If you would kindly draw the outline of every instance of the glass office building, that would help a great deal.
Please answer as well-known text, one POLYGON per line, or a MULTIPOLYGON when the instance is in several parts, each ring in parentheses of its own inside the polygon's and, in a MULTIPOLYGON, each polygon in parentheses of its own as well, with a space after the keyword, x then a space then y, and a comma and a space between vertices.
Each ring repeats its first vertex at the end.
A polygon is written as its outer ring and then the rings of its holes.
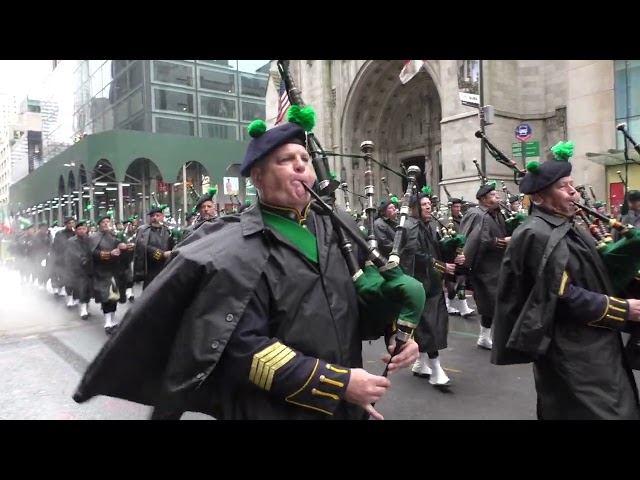
MULTIPOLYGON (((246 128, 252 120, 265 118, 267 85, 271 60, 64 60, 57 63, 40 90, 32 96, 41 100, 42 131, 41 140, 41 162, 34 163, 35 170, 12 186, 9 201, 14 211, 38 215, 62 217, 62 213, 93 218, 112 209, 119 218, 144 214, 151 203, 165 203, 171 206, 171 212, 184 214, 194 207, 194 196, 202 195, 212 184, 222 187, 224 179, 233 178, 239 180, 239 168, 247 143, 246 128)), ((225 191, 217 196, 218 209, 228 211, 234 208, 248 196, 255 195, 242 182, 230 195, 225 191)))
POLYGON ((38 94, 42 101, 43 131, 43 158, 45 162, 61 152, 84 134, 93 134, 115 129, 174 134, 236 140, 247 140, 246 126, 256 118, 265 119, 265 101, 270 60, 65 60, 59 62, 38 94))

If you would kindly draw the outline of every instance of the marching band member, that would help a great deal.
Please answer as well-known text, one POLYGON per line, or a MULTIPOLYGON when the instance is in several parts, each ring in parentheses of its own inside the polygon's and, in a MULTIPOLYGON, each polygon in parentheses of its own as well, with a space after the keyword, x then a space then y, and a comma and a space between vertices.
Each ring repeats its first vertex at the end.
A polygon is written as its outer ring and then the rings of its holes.
POLYGON ((571 175, 572 165, 568 160, 573 152, 572 142, 561 143, 552 149, 558 159, 540 163, 531 161, 527 165, 527 173, 519 184, 520 192, 529 195, 532 202, 532 210, 528 219, 516 229, 504 256, 497 291, 496 315, 494 321, 494 341, 491 362, 497 365, 532 363, 537 395, 537 414, 539 419, 575 420, 596 419, 640 419, 637 386, 631 369, 623 353, 623 344, 620 332, 632 322, 640 322, 640 300, 627 300, 614 297, 608 272, 590 234, 575 223, 576 206, 572 203, 580 198, 571 175))
POLYGON ((99 228, 97 232, 89 236, 89 249, 92 255, 93 263, 93 287, 95 303, 100 303, 105 319, 104 329, 106 334, 109 335, 120 325, 115 318, 115 314, 120 296, 120 291, 125 288, 125 272, 120 257, 122 252, 127 250, 127 245, 116 238, 111 225, 111 217, 106 214, 99 217, 97 224, 99 228))
POLYGON ((176 241, 171 231, 164 222, 165 218, 163 213, 164 205, 152 207, 148 213, 150 223, 141 226, 137 229, 134 253, 133 266, 134 282, 143 281, 143 291, 156 278, 166 265, 166 262, 176 244, 176 241))
MULTIPOLYGON (((65 250, 68 240, 74 236, 75 221, 75 217, 65 217, 64 222, 64 228, 56 233, 54 238, 50 256, 51 260, 50 264, 51 285, 54 294, 62 296, 65 283, 67 277, 66 272, 66 266, 64 261, 65 255, 65 250)), ((67 293, 67 306, 73 306, 73 299, 71 295, 67 293)))
MULTIPOLYGON (((110 395, 152 405, 165 412, 200 411, 222 419, 348 419, 383 418, 371 404, 383 398, 390 384, 389 379, 363 370, 360 318, 356 290, 329 217, 310 210, 310 195, 301 184, 314 185, 314 172, 305 144, 305 130, 293 122, 266 129, 264 122, 256 121, 248 128, 252 137, 240 172, 257 187, 259 201, 238 215, 224 216, 218 221, 203 225, 175 250, 175 256, 129 311, 118 335, 108 342, 84 376, 74 398, 81 403, 96 395, 110 395)), ((417 345, 411 339, 391 361, 389 372, 410 365, 417 356, 417 345)), ((346 212, 338 213, 347 221, 354 222, 346 212)))
POLYGON ((88 237, 88 229, 87 222, 83 220, 79 220, 75 226, 75 236, 69 239, 65 249, 65 262, 69 276, 67 283, 68 293, 73 296, 74 304, 79 304, 79 312, 81 319, 85 320, 89 317, 88 305, 93 295, 93 257, 88 237))
MULTIPOLYGON (((438 226, 432 218, 432 205, 428 194, 420 192, 410 199, 411 216, 404 223, 408 233, 400 257, 400 264, 404 272, 423 282, 425 289, 434 293, 427 296, 421 319, 415 331, 415 336, 419 349, 419 357, 412 367, 413 374, 423 377, 429 377, 429 383, 436 387, 445 387, 450 385, 450 380, 440 365, 439 351, 447 348, 447 342, 449 321, 441 275, 454 272, 456 264, 447 264, 441 261, 435 262, 439 275, 427 274, 433 271, 428 263, 435 259, 442 259, 439 243, 438 226)), ((463 262, 463 258, 458 258, 457 262, 463 262)))
POLYGON ((481 318, 480 334, 477 343, 478 347, 485 349, 492 349, 491 329, 496 302, 495 298, 499 272, 505 250, 510 240, 508 235, 504 216, 500 210, 499 195, 495 189, 495 185, 492 181, 481 186, 476 195, 480 206, 470 209, 461 222, 461 227, 466 239, 466 243, 464 251, 466 260, 465 265, 470 268, 470 274, 477 311, 481 318))
POLYGON ((392 249, 395 236, 395 230, 397 225, 398 209, 397 197, 392 197, 389 201, 385 200, 381 201, 378 207, 378 216, 374 223, 375 236, 378 243, 378 247, 382 256, 388 256, 392 249))
MULTIPOLYGON (((446 279, 447 297, 448 302, 447 306, 449 313, 455 312, 465 318, 474 314, 475 310, 470 308, 467 303, 466 292, 468 284, 469 269, 463 265, 457 265, 453 277, 453 281, 446 279)), ((451 218, 453 222, 453 230, 457 233, 461 233, 462 207, 462 199, 454 197, 449 198, 451 218)))

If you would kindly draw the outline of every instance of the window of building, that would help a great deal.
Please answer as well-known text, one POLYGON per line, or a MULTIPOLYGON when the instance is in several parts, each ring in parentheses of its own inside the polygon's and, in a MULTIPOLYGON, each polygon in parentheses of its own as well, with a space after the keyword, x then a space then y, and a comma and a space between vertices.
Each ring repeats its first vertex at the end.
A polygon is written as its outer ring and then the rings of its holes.
POLYGON ((143 67, 141 61, 136 61, 130 64, 128 72, 129 86, 130 90, 134 89, 143 84, 143 67))
MULTIPOLYGON (((640 137, 640 60, 615 60, 615 93, 616 115, 616 124, 626 123, 628 133, 635 139, 640 137)), ((617 149, 623 150, 625 140, 622 132, 617 131, 617 149)))
POLYGON ((236 109, 236 100, 221 98, 205 95, 200 95, 200 114, 205 116, 220 117, 228 119, 233 119, 237 118, 236 109))
POLYGON ((267 84, 267 78, 265 77, 249 76, 251 75, 242 74, 240 77, 240 83, 241 87, 240 91, 242 95, 247 95, 254 96, 262 98, 266 98, 267 84))
POLYGON ((242 120, 250 122, 257 119, 261 119, 264 120, 266 116, 266 106, 262 103, 258 103, 248 102, 242 101, 242 120))
POLYGON ((174 112, 192 114, 194 113, 194 95, 190 93, 156 88, 154 91, 154 97, 155 101, 154 108, 158 110, 170 111, 174 112))
POLYGON ((173 118, 157 116, 154 116, 154 131, 157 133, 167 133, 194 136, 195 134, 195 121, 191 120, 173 118))
POLYGON ((251 140, 251 137, 249 136, 248 129, 248 125, 250 124, 241 124, 240 127, 242 135, 242 140, 245 141, 251 140))
POLYGON ((238 126, 234 124, 228 124, 209 122, 201 122, 201 133, 202 137, 224 139, 237 140, 238 136, 238 126))
POLYGON ((153 74, 153 81, 190 87, 194 86, 194 76, 193 67, 159 60, 153 60, 153 66, 152 70, 153 74))
POLYGON ((216 71, 202 68, 198 68, 199 84, 199 88, 203 89, 216 91, 226 93, 236 93, 235 74, 220 71, 216 71))
POLYGON ((220 67, 234 69, 234 71, 237 67, 237 60, 198 60, 198 62, 200 62, 209 63, 220 67))
POLYGON ((139 89, 129 97, 129 106, 130 114, 132 117, 138 113, 138 112, 142 111, 144 107, 143 102, 143 93, 142 89, 139 89))

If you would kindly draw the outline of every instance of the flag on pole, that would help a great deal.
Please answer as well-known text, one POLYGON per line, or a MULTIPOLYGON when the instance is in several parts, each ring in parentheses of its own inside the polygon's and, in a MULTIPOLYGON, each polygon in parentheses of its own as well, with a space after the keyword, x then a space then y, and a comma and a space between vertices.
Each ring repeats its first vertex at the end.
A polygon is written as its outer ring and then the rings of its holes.
POLYGON ((402 84, 406 84, 410 80, 416 75, 427 61, 425 60, 406 60, 404 65, 399 75, 400 80, 402 84))
POLYGON ((275 125, 279 125, 286 118, 286 114, 290 106, 290 103, 287 91, 286 90, 284 81, 281 80, 279 90, 279 100, 278 111, 276 119, 275 125))

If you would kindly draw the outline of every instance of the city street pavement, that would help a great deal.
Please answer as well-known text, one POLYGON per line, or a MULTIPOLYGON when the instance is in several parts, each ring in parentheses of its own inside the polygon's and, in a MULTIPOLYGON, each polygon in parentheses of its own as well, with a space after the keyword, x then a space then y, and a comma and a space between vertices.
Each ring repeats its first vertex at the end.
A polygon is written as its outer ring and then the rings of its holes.
MULTIPOLYGON (((0 268, 0 419, 48 419, 69 420, 92 419, 147 419, 150 412, 150 407, 101 396, 79 406, 71 398, 84 370, 97 353, 107 338, 103 329, 103 319, 98 305, 91 303, 89 309, 92 315, 87 322, 79 319, 77 307, 66 309, 64 297, 56 297, 33 286, 21 286, 18 274, 0 268)), ((442 391, 431 386, 426 379, 413 376, 409 369, 392 374, 392 385, 386 396, 375 407, 387 419, 535 419, 535 394, 530 365, 506 366, 497 367, 489 363, 490 352, 477 348, 478 318, 465 319, 452 316, 450 320, 449 348, 441 353, 441 363, 453 383, 448 390, 442 391)), ((382 341, 364 343, 365 368, 372 373, 382 374, 385 366, 380 360, 385 351, 382 341)), ((212 420, 210 416, 189 412, 183 416, 183 420, 212 420)), ((118 305, 117 317, 121 318, 127 306, 118 305)), ((134 293, 140 296, 141 290, 138 285, 134 293)))

